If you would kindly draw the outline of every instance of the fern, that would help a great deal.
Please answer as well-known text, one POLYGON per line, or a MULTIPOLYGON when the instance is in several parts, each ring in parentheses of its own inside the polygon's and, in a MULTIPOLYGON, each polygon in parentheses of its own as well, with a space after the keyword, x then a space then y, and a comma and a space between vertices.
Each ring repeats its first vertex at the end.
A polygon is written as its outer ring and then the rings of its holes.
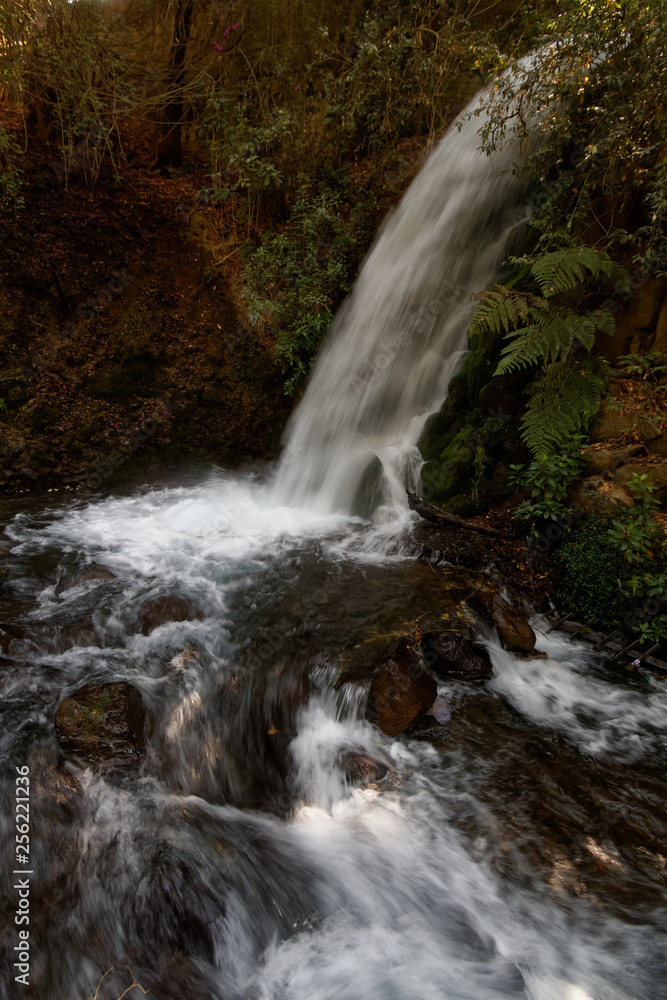
POLYGON ((577 361, 571 358, 548 365, 529 388, 530 401, 521 422, 522 438, 534 455, 553 452, 563 447, 572 436, 586 430, 598 409, 605 390, 610 367, 605 358, 597 357, 577 361))
POLYGON ((530 269, 530 275, 536 281, 545 299, 557 294, 573 290, 579 285, 583 285, 589 275, 595 279, 605 279, 614 284, 619 291, 627 291, 630 287, 630 280, 627 271, 612 260, 606 252, 583 246, 568 248, 545 254, 536 259, 530 269))
POLYGON ((524 260, 514 261, 528 268, 526 276, 540 292, 496 286, 480 295, 481 305, 471 324, 470 331, 472 339, 487 333, 504 336, 505 342, 494 375, 500 375, 526 368, 544 366, 529 389, 530 401, 522 421, 522 437, 533 453, 552 453, 563 445, 571 436, 584 430, 597 410, 605 387, 609 367, 604 359, 581 358, 582 354, 590 355, 597 331, 612 335, 616 326, 612 314, 598 309, 581 314, 566 303, 554 301, 554 296, 582 288, 587 280, 613 282, 617 292, 630 288, 629 274, 604 252, 585 247, 571 247, 542 255, 533 261, 524 260))
POLYGON ((575 343, 579 343, 587 353, 592 348, 596 330, 613 333, 614 321, 611 315, 600 311, 586 315, 581 315, 567 308, 548 307, 531 313, 535 320, 532 324, 510 332, 505 336, 511 341, 501 352, 501 357, 495 373, 499 375, 543 362, 548 364, 569 355, 575 343))

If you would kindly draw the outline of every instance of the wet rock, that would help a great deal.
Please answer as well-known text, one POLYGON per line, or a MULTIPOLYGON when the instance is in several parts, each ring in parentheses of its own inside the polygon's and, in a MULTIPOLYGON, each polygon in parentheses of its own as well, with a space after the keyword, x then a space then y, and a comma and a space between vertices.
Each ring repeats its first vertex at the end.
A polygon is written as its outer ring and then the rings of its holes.
POLYGON ((421 639, 421 651, 426 663, 439 677, 475 681, 487 680, 493 673, 489 655, 485 647, 470 640, 463 635, 445 631, 423 633, 421 639))
POLYGON ((437 683, 423 666, 418 651, 411 646, 407 638, 402 637, 386 650, 378 671, 371 684, 366 711, 366 718, 389 736, 395 736, 403 732, 428 710, 437 696, 437 683))
POLYGON ((145 750, 145 727, 146 713, 141 693, 132 685, 121 682, 98 685, 86 685, 64 699, 58 707, 55 720, 56 735, 63 750, 91 764, 100 764, 111 761, 124 765, 136 764, 143 758, 145 750))
POLYGON ((468 605, 478 611, 495 627, 501 642, 505 648, 511 651, 521 650, 530 652, 534 649, 536 642, 535 633, 523 614, 513 607, 500 593, 496 588, 481 588, 471 597, 467 601, 468 605))
POLYGON ((364 786, 380 780, 390 772, 390 763, 375 758, 361 750, 349 749, 342 753, 339 760, 341 768, 350 783, 364 786))
POLYGON ((200 620, 204 617, 201 612, 190 599, 177 596, 162 596, 144 602, 139 610, 139 617, 144 635, 148 634, 157 628, 167 623, 194 620, 200 620))
POLYGON ((104 582, 113 580, 117 577, 110 571, 94 565, 93 565, 82 569, 78 569, 65 573, 58 583, 55 589, 55 593, 59 596, 65 591, 90 583, 104 582))
POLYGON ((95 628, 92 623, 83 622, 75 626, 62 636, 61 647, 63 651, 77 647, 99 647, 100 641, 95 628))
POLYGON ((535 649, 530 652, 525 652, 517 653, 518 658, 528 661, 532 660, 541 659, 548 659, 548 652, 541 650, 535 649))

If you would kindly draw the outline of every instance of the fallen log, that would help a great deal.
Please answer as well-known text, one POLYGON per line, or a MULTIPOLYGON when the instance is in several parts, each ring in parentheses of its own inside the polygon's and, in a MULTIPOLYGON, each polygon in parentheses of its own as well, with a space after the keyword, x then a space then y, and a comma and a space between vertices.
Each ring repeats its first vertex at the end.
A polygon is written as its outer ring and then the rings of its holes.
POLYGON ((443 510, 407 491, 409 508, 417 513, 426 520, 441 527, 454 527, 490 536, 502 538, 508 538, 509 536, 497 529, 461 517, 443 510))

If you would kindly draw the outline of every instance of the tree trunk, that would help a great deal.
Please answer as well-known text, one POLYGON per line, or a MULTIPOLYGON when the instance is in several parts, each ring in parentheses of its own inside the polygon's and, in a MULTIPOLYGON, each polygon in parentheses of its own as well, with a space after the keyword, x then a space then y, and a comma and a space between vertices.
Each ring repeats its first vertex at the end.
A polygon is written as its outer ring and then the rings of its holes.
POLYGON ((509 537, 503 532, 490 526, 466 519, 443 510, 419 498, 408 490, 407 494, 409 508, 417 513, 426 520, 441 527, 455 527, 494 537, 504 538, 509 537))
POLYGON ((185 62, 193 15, 194 0, 177 0, 175 13, 170 65, 168 75, 168 89, 169 99, 164 111, 164 120, 154 170, 181 166, 183 157, 181 133, 185 102, 184 100, 185 62))

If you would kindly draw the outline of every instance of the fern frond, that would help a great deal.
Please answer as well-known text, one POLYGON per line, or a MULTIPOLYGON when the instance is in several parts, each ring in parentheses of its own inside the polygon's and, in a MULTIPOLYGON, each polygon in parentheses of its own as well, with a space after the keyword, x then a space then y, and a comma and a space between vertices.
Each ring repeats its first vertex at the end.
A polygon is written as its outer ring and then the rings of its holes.
POLYGON ((534 455, 554 451, 562 447, 571 436, 585 430, 597 412, 605 389, 610 367, 604 358, 596 357, 579 361, 572 359, 556 362, 545 369, 530 387, 530 401, 521 423, 522 438, 534 455))
POLYGON ((488 332, 496 334, 507 333, 525 321, 528 316, 530 307, 529 299, 534 297, 518 293, 504 286, 498 285, 480 295, 483 304, 473 318, 470 328, 470 337, 474 338, 488 332))
POLYGON ((605 251, 598 251, 588 247, 573 247, 545 254, 538 258, 531 267, 531 275, 537 283, 543 295, 548 298, 560 293, 572 290, 583 283, 588 275, 594 278, 604 278, 615 283, 615 287, 621 292, 630 288, 630 280, 626 270, 613 261, 605 251))

